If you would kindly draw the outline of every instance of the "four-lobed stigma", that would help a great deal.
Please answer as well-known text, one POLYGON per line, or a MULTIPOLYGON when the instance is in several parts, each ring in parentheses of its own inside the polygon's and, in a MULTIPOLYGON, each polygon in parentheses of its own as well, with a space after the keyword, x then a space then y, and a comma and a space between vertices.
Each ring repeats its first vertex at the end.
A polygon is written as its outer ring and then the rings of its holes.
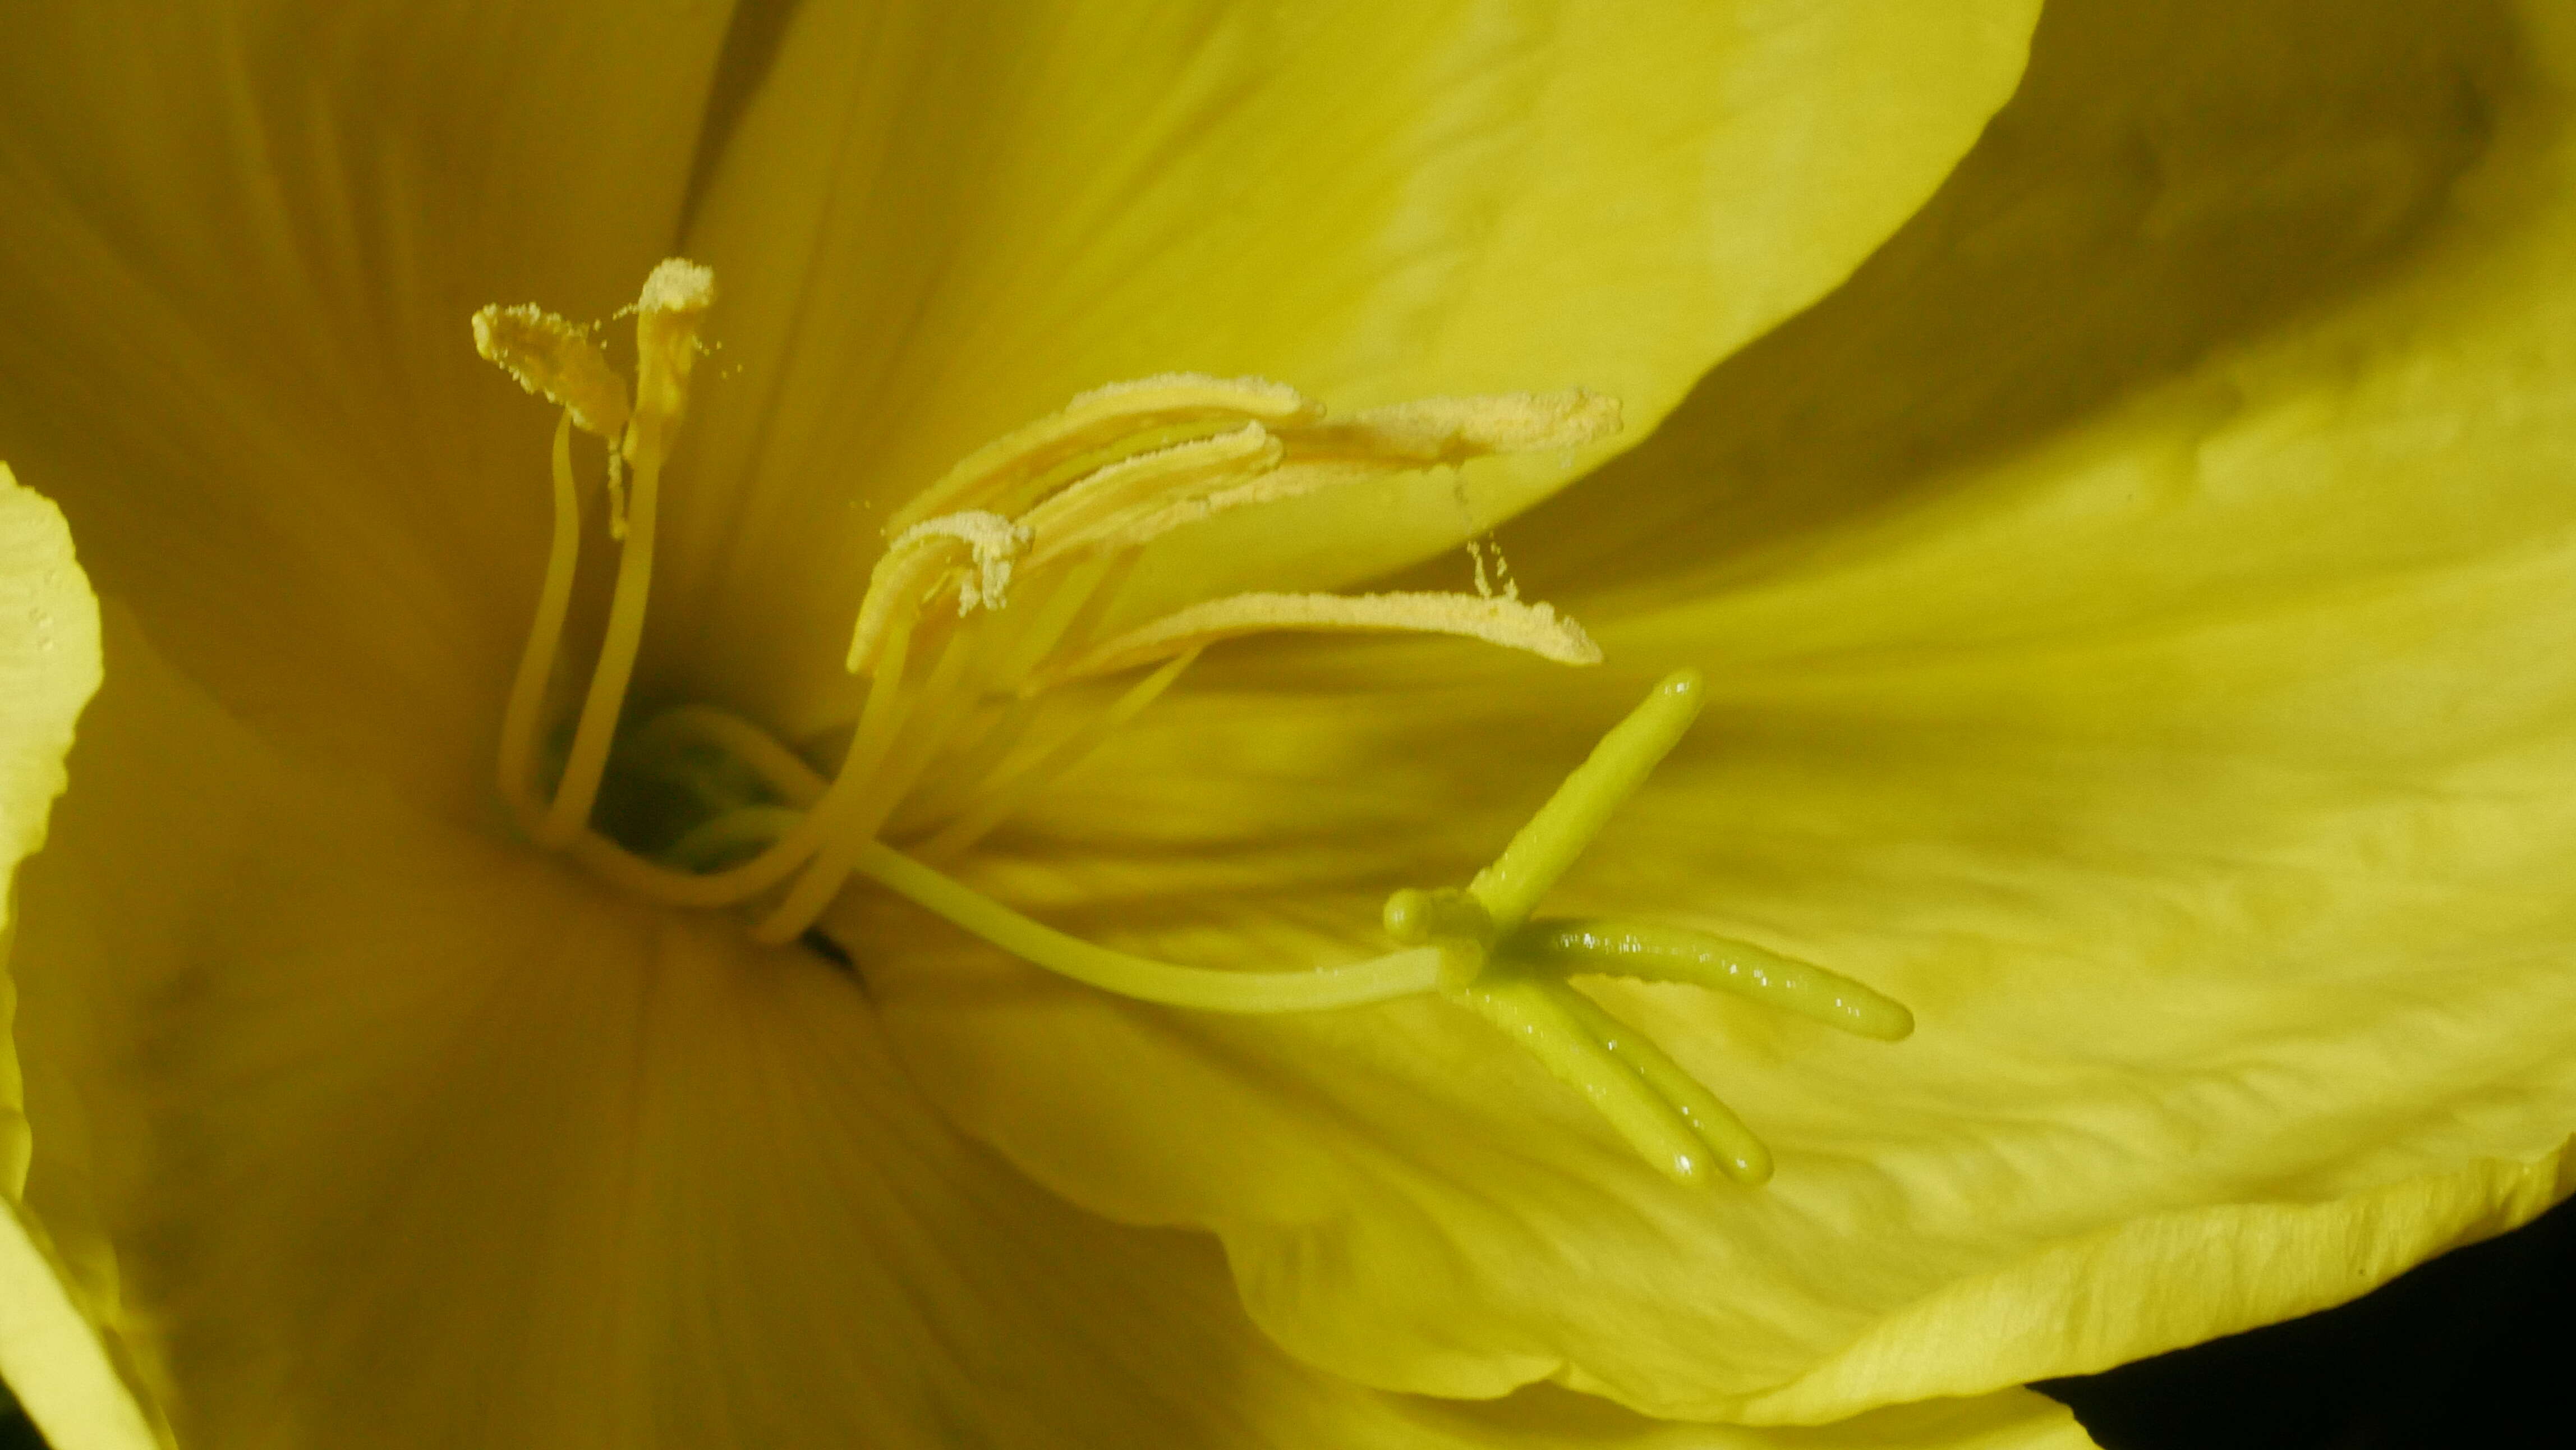
POLYGON ((1894 1041, 1912 1031, 1907 1009, 1854 981, 1746 944, 1670 927, 1602 920, 1531 920, 1536 903, 1680 738, 1703 702, 1697 672, 1675 672, 1615 728, 1488 867, 1463 888, 1395 892, 1383 914, 1398 951, 1344 966, 1296 971, 1224 971, 1152 961, 1063 935, 941 872, 1149 704, 1211 643, 1271 631, 1444 632, 1579 665, 1601 658, 1588 635, 1547 606, 1484 593, 1229 594, 1116 628, 1119 585, 1147 542, 1255 504, 1495 454, 1567 450, 1616 429, 1616 403, 1586 392, 1431 399, 1338 418, 1278 383, 1176 374, 1102 388, 976 452, 895 515, 860 602, 844 666, 859 685, 847 718, 795 748, 741 715, 694 703, 624 720, 651 582, 658 494, 716 288, 707 268, 675 258, 656 267, 636 304, 637 362, 633 399, 588 330, 532 306, 486 307, 472 319, 477 351, 563 410, 552 448, 554 532, 530 634, 504 714, 498 785, 523 833, 627 890, 675 906, 751 908, 753 937, 775 945, 803 937, 855 876, 878 884, 1025 961, 1107 992, 1176 1007, 1236 1013, 1310 1012, 1436 992, 1499 1028, 1587 1101, 1645 1158, 1679 1181, 1767 1179, 1770 1154, 1732 1112, 1654 1044, 1567 982, 1572 975, 1616 975, 1732 991, 1864 1036, 1894 1041), (577 710, 558 725, 549 704, 583 541, 571 438, 576 429, 606 444, 609 535, 619 552, 603 641, 577 710), (1103 695, 1097 681, 1142 670, 1123 690, 1103 695))

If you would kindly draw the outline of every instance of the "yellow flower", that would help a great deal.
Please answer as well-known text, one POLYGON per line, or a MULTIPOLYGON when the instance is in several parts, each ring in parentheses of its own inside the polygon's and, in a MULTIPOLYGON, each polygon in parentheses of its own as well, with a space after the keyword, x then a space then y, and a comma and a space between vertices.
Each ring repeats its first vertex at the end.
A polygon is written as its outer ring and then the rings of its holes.
MULTIPOLYGON (((2054 1444, 2081 1435, 2017 1385, 2324 1305, 2547 1204, 2576 1106, 2563 921, 2565 488, 2568 27, 2547 8, 2060 6, 2039 33, 2028 85, 1932 206, 1836 295, 1711 373, 1665 429, 1501 537, 1518 579, 1591 630, 1609 664, 1586 674, 1450 641, 1226 645, 953 866, 978 889, 1089 940, 1179 962, 1270 969, 1360 957, 1389 889, 1467 879, 1655 676, 1700 667, 1708 714, 1550 901, 1762 941, 1894 990, 1923 1026, 1897 1049, 1667 985, 1596 991, 1752 1122, 1779 1162, 1768 1187, 1673 1183, 1535 1062, 1441 1000, 1249 1019, 1142 1006, 1054 979, 863 887, 825 919, 865 984, 720 915, 648 908, 519 843, 487 782, 545 545, 543 417, 463 353, 463 318, 493 300, 605 317, 672 250, 711 261, 725 289, 670 471, 641 699, 705 701, 794 739, 853 715, 842 655, 888 519, 951 463, 1087 387, 1179 369, 1283 377, 1344 413, 1414 398, 1584 387, 1622 399, 1635 441, 1709 365, 1835 286, 1939 181, 2016 79, 2030 7, 2004 4, 1611 7, 1219 8, 1147 22, 1100 12, 593 16, 192 15, 148 29, 90 9, 14 46, 0 93, 0 452, 63 507, 107 609, 105 665, 44 850, 19 869, 14 939, 35 1240, 0 1240, 0 1362, 70 1447, 150 1434, 101 1368, 84 1319, 187 1443, 2054 1444)), ((1124 610, 1344 584, 1442 553, 1574 476, 1544 455, 1342 489, 1215 518, 1139 563, 1124 610)), ((0 574, 32 598, 3 617, 0 821, 32 848, 88 668, 82 591, 45 506, 7 491, 0 574)), ((1454 552, 1392 587, 1456 590, 1454 552)))

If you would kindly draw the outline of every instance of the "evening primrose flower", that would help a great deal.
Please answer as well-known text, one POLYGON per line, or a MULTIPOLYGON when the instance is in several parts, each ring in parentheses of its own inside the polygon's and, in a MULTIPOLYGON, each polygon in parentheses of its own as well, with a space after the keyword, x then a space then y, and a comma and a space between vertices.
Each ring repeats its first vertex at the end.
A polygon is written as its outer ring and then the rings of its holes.
MULTIPOLYGON (((1511 690, 1593 655, 1581 628, 1513 586, 1348 587, 1467 540, 1570 479, 1651 424, 1708 364, 1829 288, 1934 188, 2018 74, 2032 6, 1801 4, 1754 13, 1220 8, 1105 26, 1096 10, 728 17, 720 7, 458 16, 82 11, 13 46, 0 165, 10 210, 0 413, 10 456, 60 502, 105 609, 104 668, 42 850, 20 869, 13 950, 32 1162, 7 1282, 41 1289, 45 1313, 0 1324, 4 1366, 64 1445, 136 1443, 164 1412, 181 1443, 1768 1443, 1763 1431, 1665 1424, 1554 1390, 1463 1406, 1394 1393, 1284 1355, 1255 1329, 1213 1244, 1079 1214, 937 1120, 896 1067, 868 992, 893 955, 944 952, 948 926, 857 921, 879 837, 937 856, 978 924, 1010 904, 1021 822, 1080 773, 979 773, 930 753, 912 791, 825 809, 785 891, 738 910, 672 909, 639 888, 721 876, 818 759, 949 746, 949 731, 872 732, 868 702, 985 638, 1044 706, 1031 747, 1126 733, 1120 690, 1251 626, 1399 626, 1547 654, 1511 690), (1200 401, 1026 498, 937 481, 1065 463, 1028 439, 1177 391, 1200 401), (718 759, 679 786, 759 785, 683 818, 634 807, 662 761, 634 738, 666 719, 717 721, 718 759), (548 476, 574 467, 571 586, 551 615, 548 476), (541 414, 466 354, 469 315, 488 354, 566 408, 553 468, 541 414), (636 353, 612 359, 567 318, 607 320, 633 297, 636 353), (581 594, 580 545, 652 579, 581 594)), ((2061 1410, 2008 1391, 1865 1416, 1846 1443, 2039 1445, 2074 1435, 2061 1410)), ((29 848, 92 657, 58 642, 36 714, 10 738, 14 846, 29 848)), ((1423 947, 1371 945, 1384 901, 1341 924, 1333 956, 1454 959, 1469 994, 1510 913, 1411 915, 1423 947)), ((1244 929, 1180 970, 1303 981, 1315 957, 1270 928, 1263 891, 1223 888, 1244 929)), ((43 587, 86 599, 46 506, 12 489, 43 587)), ((1578 1110, 1583 1100, 1454 1002, 1418 997, 1484 1037, 1578 1110)), ((1622 741, 1670 742, 1678 683, 1622 741)), ((1597 839, 1612 792, 1583 788, 1571 844, 1597 839)), ((1375 1007, 1286 1014, 1368 1032, 1375 1007)), ((1624 783, 1653 750, 1609 752, 1624 783)))
MULTIPOLYGON (((1688 91, 1732 117, 1748 92, 1813 123, 1716 126, 1802 163, 1718 242, 1658 227, 1771 174, 1654 103, 1634 52, 1551 70, 1532 132, 1513 37, 1450 27, 1410 92, 1429 152, 1387 162, 1385 113, 1316 105, 1284 144, 1242 70, 1396 51, 1226 28, 1167 73, 1135 60, 1024 132, 994 114, 1103 73, 1027 47, 913 50, 812 17, 792 29, 675 246, 686 76, 609 68, 591 31, 535 89, 558 120, 492 149, 451 109, 475 47, 403 37, 439 82, 381 181, 285 103, 256 30, 178 37, 187 64, 114 90, 190 104, 209 57, 247 59, 178 137, 74 97, 25 133, 99 148, 6 173, 37 207, 12 274, 88 282, 7 294, 6 440, 65 509, 110 602, 106 677, 19 905, 34 1209, 69 1279, 48 1321, 94 1323, 190 1439, 679 1442, 913 1431, 920 1439, 1801 1442, 1808 1432, 1648 1424, 1633 1411, 1822 1430, 1829 1443, 2046 1443, 2065 1423, 2010 1388, 2331 1302, 2556 1198, 2569 1124, 2565 614, 2569 29, 2552 10, 2279 5, 2052 10, 2024 91, 1932 206, 1838 294, 1722 367, 1657 436, 1503 538, 1515 576, 1603 650, 1591 670, 1445 641, 1226 642, 938 867, 1084 945, 1244 974, 1366 958, 1391 891, 1468 881, 1659 677, 1698 669, 1702 719, 1586 845, 1546 908, 1761 942, 1891 990, 1922 1028, 1895 1048, 1685 987, 1586 987, 1743 1115, 1777 1159, 1767 1187, 1677 1183, 1545 1067, 1442 999, 1258 1018, 1147 1006, 1056 978, 871 886, 840 891, 817 921, 862 979, 743 941, 764 919, 649 910, 518 844, 488 785, 545 546, 543 414, 463 360, 463 317, 495 300, 605 319, 668 251, 711 261, 721 290, 670 471, 636 710, 705 704, 787 741, 856 742, 852 634, 899 510, 956 462, 1090 387, 1184 368, 1290 378, 1333 419, 1419 399, 1587 389, 1623 399, 1633 439, 1695 370, 1828 284, 1919 196, 2009 81, 1934 54, 1956 17, 1780 31, 1815 65, 1688 91), (214 136, 263 159, 151 211, 136 160, 214 136), (1105 1221, 1207 1228, 1226 1246, 1083 1219, 924 1115, 894 1061, 977 1140, 1105 1221), (888 127, 947 116, 980 168, 888 127), (1710 246, 1771 304, 1709 301, 1710 246), (1878 207, 1840 234, 1786 196, 1878 207), (1436 163, 1456 145, 1512 179, 1490 190, 1436 163), (1869 163, 1818 185, 1815 146, 1869 163)), ((1221 597, 1323 594, 1453 542, 1568 478, 1553 458, 1506 456, 1204 518, 1137 558, 1106 640, 1221 597)), ((933 603, 981 629, 1039 605, 1036 524, 984 509, 933 603)), ((84 675, 37 687, 9 810, 22 848, 84 675)), ((55 591, 56 650, 2 654, 14 682, 79 648, 62 535, 30 523, 14 575, 55 591)), ((889 836, 920 849, 978 813, 926 796, 889 836)), ((1454 557, 1370 591, 1460 594, 1454 557)), ((406 114, 376 67, 364 104, 406 114)), ((72 77, 92 51, 34 47, 72 77)))

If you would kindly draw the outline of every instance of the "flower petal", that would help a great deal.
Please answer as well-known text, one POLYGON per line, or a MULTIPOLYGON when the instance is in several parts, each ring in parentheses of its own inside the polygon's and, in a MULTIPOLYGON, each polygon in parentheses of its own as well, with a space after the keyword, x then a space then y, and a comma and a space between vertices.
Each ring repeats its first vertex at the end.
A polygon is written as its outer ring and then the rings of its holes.
POLYGON ((601 318, 623 303, 676 235, 691 153, 730 7, 718 0, 656 4, 649 20, 617 4, 348 5, 107 0, 16 15, 0 63, 0 418, 0 449, 42 479, 72 520, 103 590, 134 602, 173 650, 236 707, 335 751, 401 771, 424 799, 482 800, 493 723, 545 555, 547 416, 473 354, 466 318, 483 303, 531 300, 601 318))
MULTIPOLYGON (((2036 6, 2032 2, 1548 4, 1179 5, 1106 14, 1089 5, 807 7, 784 37, 775 72, 728 148, 691 247, 727 279, 726 360, 739 369, 697 416, 697 498, 681 498, 670 578, 696 628, 671 648, 699 690, 749 702, 767 719, 801 715, 778 698, 821 676, 894 509, 980 445, 1100 384, 1180 370, 1275 377, 1347 410, 1419 397, 1584 387, 1620 397, 1633 443, 1708 365, 1828 289, 1922 201, 2013 87, 2036 6)), ((1254 509, 1157 546, 1133 591, 1138 619, 1220 593, 1327 588, 1443 549, 1570 480, 1608 444, 1571 456, 1514 460, 1390 485, 1254 509)))
MULTIPOLYGON (((2564 639, 2576 609, 2576 286, 2564 261, 2576 247, 2576 27, 2559 6, 2498 13, 2323 4, 2211 8, 2213 49, 2142 46, 2134 7, 2107 6, 2040 36, 2028 114, 2007 113, 1957 183, 2018 225, 1936 204, 1888 251, 1949 305, 1981 279, 2080 329, 2022 375, 2049 407, 1926 405, 1954 429, 1886 449, 1874 416, 1708 414, 1535 517, 1515 547, 1525 574, 1604 561, 1564 602, 1596 629, 1611 666, 1566 682, 1428 647, 1287 651, 1206 666, 996 849, 982 879, 1060 927, 1181 961, 1290 964, 1351 954, 1389 886, 1461 880, 1658 672, 1687 661, 1710 680, 1703 724, 1588 855, 1549 910, 1676 919, 1844 970, 1914 1007, 1916 1036, 1885 1046, 1670 986, 1600 985, 1595 994, 1716 1088, 1778 1154, 1778 1177, 1758 1193, 1674 1188, 1538 1071, 1427 1002, 1251 1025, 1115 1006, 959 950, 867 964, 901 1051, 956 1119, 1067 1195, 1126 1221, 1208 1225, 1226 1237, 1253 1315, 1300 1354, 1384 1384, 1468 1393, 1548 1376, 1656 1411, 1795 1422, 2102 1366, 2341 1301, 2433 1254, 2524 1221, 2576 1185, 2576 988, 2565 864, 2576 852, 2576 671, 2564 639), (2170 260, 2084 210, 2145 136, 2176 251, 2285 235, 2352 242, 2303 306, 2129 283, 2170 260), (2169 336, 2154 367, 2129 344, 2184 313, 2242 328, 2198 367, 2169 336), (2323 99, 2255 127, 2173 77, 2240 84, 2234 100, 2323 99), (2112 114, 2099 143, 2047 150, 2048 104, 2112 114), (1812 437, 1829 463, 1810 495, 1795 445, 1812 437), (1778 527, 1729 545, 1741 515, 1778 527)), ((1741 360, 1817 371, 1735 388, 1933 399, 1962 366, 2021 363, 2026 336, 1907 359, 1905 325, 1834 301, 1741 360)))
POLYGON ((1817 1439, 1653 1423, 1560 1394, 1454 1407, 1371 1391, 1289 1361, 1245 1321, 1214 1245, 1194 1236, 1113 1227, 1062 1205, 938 1123, 894 1069, 858 986, 811 955, 757 951, 723 918, 671 918, 601 897, 542 860, 452 831, 380 791, 270 752, 160 663, 129 625, 110 626, 110 678, 84 731, 53 844, 23 875, 24 1039, 37 1066, 35 1204, 112 1232, 132 1302, 163 1335, 182 1444, 502 1446, 1104 1444, 1723 1447, 1924 1445, 2006 1449, 2087 1444, 2062 1409, 2025 1393, 1890 1414, 1817 1439))
POLYGON ((0 465, 0 1377, 51 1442, 68 1450, 143 1450, 158 1443, 105 1352, 98 1332, 18 1208, 31 1146, 19 1068, 10 1030, 17 1000, 7 969, 15 934, 10 879, 20 861, 43 846, 51 804, 64 785, 63 758, 71 746, 74 722, 99 682, 98 615, 60 513, 0 465))

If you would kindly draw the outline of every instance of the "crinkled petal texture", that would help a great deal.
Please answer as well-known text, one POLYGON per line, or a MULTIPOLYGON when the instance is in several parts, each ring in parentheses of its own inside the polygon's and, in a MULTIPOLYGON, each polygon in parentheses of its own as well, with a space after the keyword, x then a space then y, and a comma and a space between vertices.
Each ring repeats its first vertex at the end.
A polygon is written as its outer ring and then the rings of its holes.
POLYGON ((50 1220, 99 1223, 119 1246, 125 1296, 162 1340, 182 1445, 643 1447, 707 1445, 1953 1447, 2010 1450, 2086 1443, 2062 1409, 2025 1392, 1889 1412, 1817 1436, 1657 1423, 1558 1391, 1465 1407, 1373 1391, 1291 1361, 1252 1329, 1206 1239, 1109 1225, 1062 1204, 941 1124, 895 1070, 859 985, 808 953, 755 950, 726 922, 640 910, 544 864, 439 823, 384 791, 274 753, 159 662, 131 627, 110 626, 108 682, 85 725, 52 845, 24 870, 19 962, 38 1142, 30 1199, 50 1220))
POLYGON ((988 886, 1067 928, 1181 960, 1291 966, 1355 955, 1388 887, 1460 882, 1664 668, 1700 665, 1712 700, 1696 733, 1588 854, 1547 909, 1687 921, 1846 970, 1911 1004, 1920 1030, 1889 1046, 1676 987, 1593 987, 1735 1105, 1779 1156, 1762 1191, 1673 1186, 1538 1068, 1463 1013, 1420 1001, 1291 1021, 1222 1020, 1119 1004, 1054 984, 964 942, 925 953, 912 913, 858 902, 842 918, 905 1058, 961 1123, 1068 1196, 1122 1220, 1216 1229, 1255 1317, 1300 1356, 1388 1386, 1476 1395, 1547 1377, 1661 1412, 1797 1423, 2102 1366, 2340 1301, 2443 1249, 2520 1223, 2565 1193, 2576 1112, 2576 653, 2576 126, 2576 27, 2564 9, 2338 4, 2053 8, 2024 93, 1922 218, 1836 298, 1720 371, 1661 437, 1504 536, 1520 566, 1597 631, 1611 666, 1578 678, 1435 646, 1247 651, 1173 695, 979 865, 988 886))
POLYGON ((16 482, 8 466, 0 463, 0 1372, 36 1424, 59 1446, 101 1450, 144 1450, 155 1443, 152 1430, 109 1358, 88 1304, 51 1260, 42 1230, 26 1220, 20 1203, 31 1150, 21 1074, 10 1036, 15 1009, 15 985, 7 970, 15 930, 12 879, 18 863, 45 843, 50 805, 65 783, 63 765, 77 719, 100 680, 99 616, 58 509, 16 482))
POLYGON ((826 686, 888 514, 974 448, 1100 384, 1179 370, 1274 377, 1343 409, 1430 395, 1584 387, 1620 398, 1630 425, 1624 439, 1571 457, 1505 461, 1229 520, 1216 541, 1146 561, 1131 607, 1246 588, 1312 588, 1378 573, 1479 532, 1645 432, 1708 366, 1836 284, 1930 193, 2014 86, 2038 6, 2031 0, 1696 0, 1610 6, 1558 0, 1505 3, 1101 6, 1070 0, 1002 5, 805 6, 780 39, 773 78, 732 137, 687 245, 725 281, 725 380, 709 386, 693 423, 695 483, 675 486, 671 581, 681 605, 662 667, 773 720, 796 717, 800 692, 826 686))

